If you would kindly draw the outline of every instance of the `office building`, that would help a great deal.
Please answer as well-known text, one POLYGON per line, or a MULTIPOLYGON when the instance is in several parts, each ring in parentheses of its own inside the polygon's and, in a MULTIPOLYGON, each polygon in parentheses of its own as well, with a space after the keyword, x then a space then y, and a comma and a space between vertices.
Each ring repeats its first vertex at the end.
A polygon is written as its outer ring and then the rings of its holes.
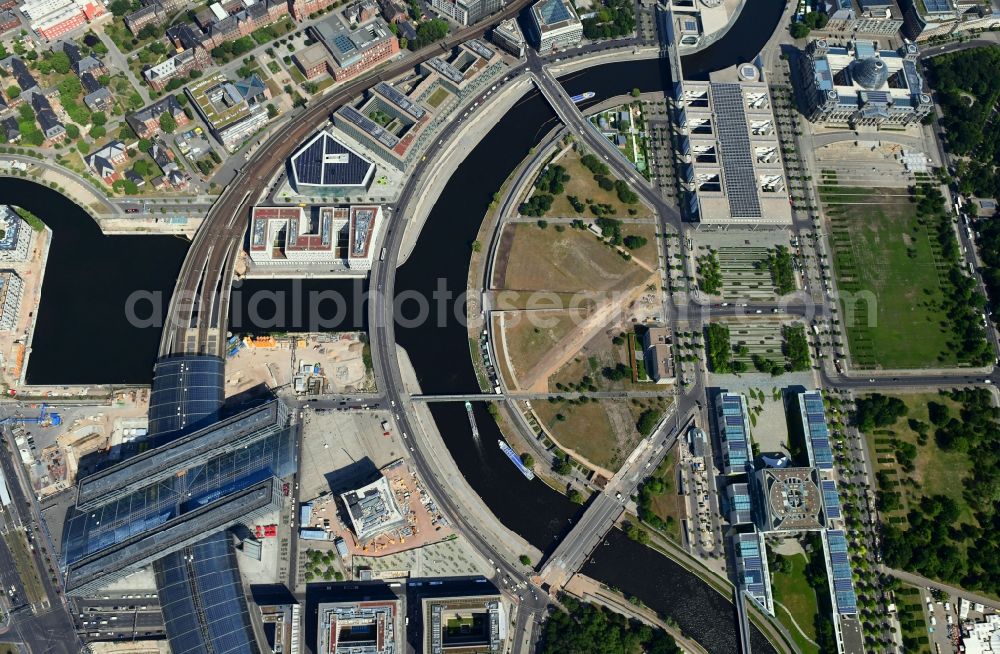
POLYGON ((402 513, 387 478, 380 474, 376 480, 360 488, 341 494, 341 498, 351 522, 352 528, 358 541, 364 543, 370 542, 382 534, 389 533, 406 525, 406 518, 402 513))
POLYGON ((458 45, 449 54, 429 59, 419 65, 418 70, 426 76, 422 84, 428 86, 436 84, 459 98, 468 97, 477 92, 484 91, 498 74, 505 70, 502 58, 499 53, 477 38, 458 45))
POLYGON ((758 521, 760 529, 766 532, 784 531, 799 532, 825 529, 827 521, 820 484, 819 472, 814 468, 765 468, 756 472, 754 480, 756 485, 758 521))
POLYGON ((472 25, 499 11, 503 5, 503 0, 431 0, 431 5, 435 10, 465 26, 472 25))
POLYGON ((499 47, 518 58, 523 58, 525 51, 525 38, 517 22, 516 18, 509 18, 498 24, 492 31, 492 41, 499 47))
POLYGON ((773 599, 763 534, 755 532, 736 534, 733 538, 733 544, 737 567, 736 573, 739 589, 744 592, 756 602, 762 610, 773 616, 774 612, 773 599))
POLYGON ((317 654, 402 654, 404 645, 403 618, 405 614, 403 599, 370 600, 327 602, 318 604, 317 654))
POLYGON ((343 207, 314 207, 308 211, 301 207, 254 207, 251 218, 250 257, 255 264, 268 265, 319 263, 326 265, 339 265, 349 270, 371 270, 373 249, 381 231, 383 219, 381 206, 354 205, 343 207))
POLYGON ((784 168, 767 84, 757 80, 759 73, 755 66, 745 65, 740 68, 741 81, 735 82, 696 82, 684 80, 674 88, 678 105, 679 149, 684 161, 681 165, 681 181, 687 193, 686 213, 703 224, 791 225, 792 217, 784 168))
POLYGON ((304 143, 290 158, 288 178, 293 190, 300 195, 319 196, 333 198, 345 198, 349 196, 366 194, 373 180, 376 168, 375 164, 345 145, 328 131, 322 129, 304 143))
POLYGON ((34 232, 24 219, 9 205, 0 205, 0 228, 3 232, 0 238, 0 262, 19 262, 27 260, 30 252, 34 232))
POLYGON ((270 98, 270 92, 257 74, 252 74, 248 79, 230 83, 221 73, 187 87, 185 91, 217 140, 230 152, 235 151, 245 140, 265 126, 269 120, 265 104, 270 98))
POLYGON ((529 26, 533 43, 540 53, 546 54, 556 50, 571 48, 579 45, 583 37, 583 26, 572 3, 568 0, 540 0, 531 7, 529 14, 529 26))
POLYGON ((389 29, 385 21, 377 17, 365 24, 353 27, 348 23, 347 19, 338 12, 308 28, 313 38, 324 45, 335 61, 331 71, 336 81, 345 81, 353 78, 395 56, 399 51, 398 39, 389 29))
POLYGON ((745 395, 723 392, 716 400, 716 418, 717 434, 722 450, 723 465, 725 474, 738 474, 746 472, 747 468, 752 466, 752 453, 750 441, 750 430, 747 401, 745 395))
POLYGON ((929 91, 919 70, 917 45, 907 43, 898 50, 879 50, 876 41, 854 41, 843 47, 831 47, 825 39, 810 42, 801 58, 797 79, 805 106, 804 114, 810 121, 826 125, 869 126, 905 126, 917 123, 930 113, 933 105, 929 91))
POLYGON ((489 594, 433 597, 422 597, 421 604, 423 631, 423 652, 436 654, 499 654, 503 649, 506 618, 500 594, 494 592, 489 594))
MULTIPOLYGON (((282 497, 279 479, 293 473, 296 467, 295 439, 290 429, 288 409, 277 400, 271 400, 199 429, 170 438, 154 433, 134 455, 78 480, 76 507, 68 513, 64 532, 61 564, 66 574, 66 591, 72 595, 88 595, 172 553, 188 548, 212 533, 223 531, 233 525, 259 519, 279 509, 282 497)), ((184 412, 188 399, 175 384, 185 379, 162 375, 155 380, 150 415, 153 429, 154 401, 173 406, 175 414, 184 412), (162 402, 172 387, 172 401, 162 402)), ((206 389, 202 402, 213 404, 215 389, 206 389)))
POLYGON ((670 383, 674 381, 674 367, 670 332, 667 328, 660 326, 652 326, 647 328, 643 338, 645 369, 650 379, 659 384, 670 383))
POLYGON ((821 392, 817 390, 798 394, 798 404, 805 443, 810 465, 823 470, 833 470, 833 454, 830 442, 830 432, 825 416, 825 408, 821 392))
POLYGON ((884 36, 889 37, 895 36, 903 25, 903 16, 894 0, 827 0, 826 10, 829 20, 824 31, 884 36))
POLYGON ((415 162, 421 149, 416 145, 423 141, 420 136, 431 121, 431 114, 427 109, 387 83, 380 82, 367 92, 367 97, 357 106, 346 104, 334 113, 334 122, 337 128, 381 156, 385 162, 400 170, 404 171, 415 162))
POLYGON ((21 299, 23 292, 23 280, 12 270, 0 270, 0 331, 11 331, 16 328, 18 319, 21 299))

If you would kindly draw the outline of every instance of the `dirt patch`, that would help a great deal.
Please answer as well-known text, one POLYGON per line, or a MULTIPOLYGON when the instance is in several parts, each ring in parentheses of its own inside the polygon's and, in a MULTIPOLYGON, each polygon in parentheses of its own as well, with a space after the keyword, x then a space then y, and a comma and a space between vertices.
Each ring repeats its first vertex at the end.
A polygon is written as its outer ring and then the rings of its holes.
POLYGON ((514 235, 503 285, 505 289, 571 292, 623 290, 634 286, 650 274, 634 262, 628 261, 589 232, 571 229, 560 232, 552 227, 542 229, 535 225, 522 223, 508 228, 514 235))

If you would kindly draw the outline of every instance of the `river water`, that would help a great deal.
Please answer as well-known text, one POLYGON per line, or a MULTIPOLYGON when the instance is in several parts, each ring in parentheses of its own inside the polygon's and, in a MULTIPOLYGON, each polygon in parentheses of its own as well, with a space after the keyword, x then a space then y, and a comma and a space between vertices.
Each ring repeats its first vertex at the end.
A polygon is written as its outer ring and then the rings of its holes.
MULTIPOLYGON (((0 201, 19 204, 44 218, 55 234, 46 274, 28 374, 30 384, 149 382, 160 333, 156 328, 138 328, 129 323, 124 309, 128 297, 138 289, 164 309, 187 246, 178 238, 149 236, 105 237, 83 211, 55 192, 23 180, 0 179, 0 201)), ((556 121, 555 115, 536 92, 519 101, 484 138, 452 176, 428 218, 413 254, 397 275, 397 293, 413 292, 428 297, 442 286, 459 298, 466 288, 470 248, 494 191, 556 121)), ((500 433, 482 405, 475 406, 481 436, 474 441, 462 404, 431 404, 433 414, 451 453, 468 480, 502 523, 542 550, 549 550, 580 513, 579 508, 539 481, 527 482, 495 445, 500 433)), ((643 600, 647 605, 674 619, 681 629, 714 654, 738 651, 733 604, 679 565, 613 531, 585 566, 584 573, 643 600)), ((408 352, 425 393, 474 392, 479 388, 469 358, 467 331, 460 320, 396 329, 398 341, 408 352)), ((233 295, 233 327, 242 331, 309 329, 308 311, 291 302, 271 304, 254 291, 285 292, 287 297, 333 290, 350 299, 367 289, 352 282, 321 280, 244 282, 233 295)), ((706 50, 683 60, 687 77, 704 77, 708 72, 752 59, 773 31, 784 5, 778 0, 752 0, 753 11, 746 11, 724 38, 706 50)), ((596 102, 639 88, 646 92, 669 88, 669 73, 658 60, 610 63, 566 76, 561 80, 571 94, 594 90, 596 102)), ((365 328, 366 312, 346 311, 339 328, 365 328)), ((757 652, 775 651, 754 628, 753 649, 757 652)))

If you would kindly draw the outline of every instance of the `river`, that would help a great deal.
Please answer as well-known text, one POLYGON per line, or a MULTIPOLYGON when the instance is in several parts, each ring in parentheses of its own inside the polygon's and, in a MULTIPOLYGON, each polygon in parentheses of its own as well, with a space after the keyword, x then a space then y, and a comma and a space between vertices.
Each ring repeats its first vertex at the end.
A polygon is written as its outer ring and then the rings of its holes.
MULTIPOLYGON (((137 329, 130 325, 122 308, 132 291, 143 290, 159 296, 164 307, 187 245, 172 237, 104 237, 85 213, 55 192, 22 180, 0 180, 0 199, 22 205, 40 215, 55 231, 28 375, 30 383, 148 383, 159 337, 157 329, 137 329)), ((456 297, 465 291, 471 243, 495 190, 555 121, 555 115, 536 92, 519 101, 470 153, 450 179, 428 219, 414 252, 397 276, 397 293, 416 292, 429 298, 441 280, 456 297)), ((474 442, 462 404, 434 404, 431 409, 450 451, 469 482, 504 525, 545 551, 567 530, 580 509, 539 481, 527 482, 503 456, 496 444, 500 432, 481 404, 475 407, 482 437, 474 442)), ((681 629, 713 653, 728 654, 738 650, 734 610, 730 602, 677 564, 614 531, 585 566, 584 573, 639 598, 659 612, 674 619, 681 629)), ((425 392, 470 392, 479 388, 470 361, 465 327, 457 319, 440 326, 396 327, 398 342, 406 348, 425 392)), ((703 77, 709 71, 753 59, 779 20, 783 4, 777 0, 754 0, 754 13, 745 12, 722 41, 683 61, 687 77, 703 77)), ((669 75, 658 59, 607 64, 568 75, 562 81, 570 92, 595 91, 595 102, 639 88, 649 92, 666 89, 669 75)), ((292 289, 293 281, 245 281, 233 299, 234 325, 238 316, 245 331, 275 328, 268 325, 248 325, 252 290, 278 291, 292 289)), ((349 295, 359 291, 350 282, 301 281, 301 291, 337 290, 349 295)), ((277 310, 281 330, 309 327, 290 304, 277 310)), ((753 649, 757 652, 774 652, 770 644, 754 628, 753 649)), ((340 327, 364 328, 364 317, 343 322, 340 327)))

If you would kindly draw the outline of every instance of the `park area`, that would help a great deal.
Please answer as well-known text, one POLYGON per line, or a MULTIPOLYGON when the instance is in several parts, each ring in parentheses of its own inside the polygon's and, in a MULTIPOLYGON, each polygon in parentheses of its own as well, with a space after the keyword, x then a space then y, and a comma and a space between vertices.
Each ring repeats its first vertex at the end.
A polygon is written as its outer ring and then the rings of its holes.
POLYGON ((602 188, 594 178, 594 173, 582 163, 582 155, 572 148, 553 162, 563 167, 570 178, 564 185, 564 192, 554 195, 552 205, 545 215, 551 217, 580 217, 586 220, 593 217, 573 206, 570 200, 570 195, 586 205, 606 205, 612 209, 607 215, 622 217, 629 215, 640 218, 654 218, 651 210, 641 202, 628 204, 620 200, 615 189, 602 188))
POLYGON ((805 572, 807 561, 806 555, 800 552, 790 556, 784 556, 784 570, 773 572, 772 591, 775 604, 775 615, 786 628, 803 654, 819 654, 819 649, 815 641, 816 637, 815 620, 818 610, 817 595, 808 582, 805 572))
POLYGON ((958 505, 961 523, 976 524, 971 509, 963 496, 964 485, 961 481, 970 475, 971 461, 967 452, 941 450, 932 436, 922 437, 913 426, 931 424, 929 406, 936 405, 946 407, 949 414, 957 417, 961 415, 962 404, 937 393, 920 393, 896 396, 905 404, 906 414, 890 426, 872 429, 866 436, 870 450, 874 452, 875 470, 878 481, 888 482, 879 486, 880 492, 900 492, 898 508, 882 510, 882 519, 897 524, 905 524, 908 511, 919 503, 920 496, 944 495, 950 498, 958 505), (905 490, 908 485, 914 492, 905 490), (912 458, 907 452, 916 453, 912 458))
POLYGON ((818 189, 830 226, 830 238, 843 318, 847 332, 851 359, 856 368, 898 369, 953 366, 959 361, 951 344, 952 336, 948 312, 943 309, 946 290, 945 280, 950 264, 942 258, 940 245, 928 225, 932 222, 918 217, 914 200, 906 189, 841 187, 829 176, 818 189))
POLYGON ((882 552, 886 566, 909 571, 994 597, 1000 596, 1000 543, 991 535, 1000 507, 994 487, 1000 468, 995 452, 1000 448, 1000 431, 997 424, 1000 415, 991 392, 985 388, 963 388, 929 393, 888 396, 876 393, 855 399, 855 419, 874 455, 878 506, 882 523, 882 552))
POLYGON ((640 425, 645 425, 650 419, 643 418, 644 414, 656 418, 662 415, 669 405, 671 399, 659 397, 625 400, 560 400, 554 397, 549 401, 538 400, 532 403, 535 413, 544 428, 564 450, 568 450, 590 463, 614 473, 620 467, 645 434, 640 434, 640 425))

